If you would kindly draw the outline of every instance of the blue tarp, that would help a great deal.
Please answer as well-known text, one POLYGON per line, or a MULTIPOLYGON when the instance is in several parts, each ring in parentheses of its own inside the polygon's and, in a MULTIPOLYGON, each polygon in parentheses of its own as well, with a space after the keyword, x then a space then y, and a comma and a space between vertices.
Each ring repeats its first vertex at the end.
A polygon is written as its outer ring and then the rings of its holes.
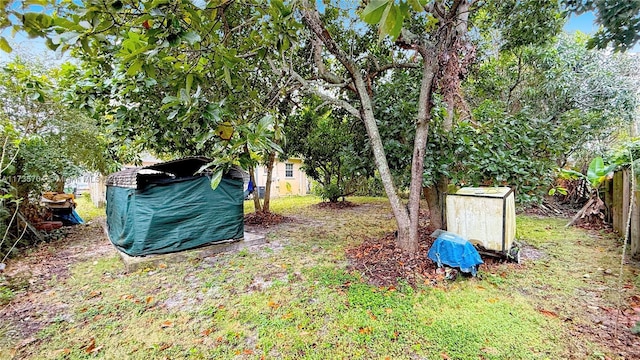
POLYGON ((470 273, 475 276, 477 272, 477 266, 483 263, 479 254, 473 245, 468 241, 453 233, 447 232, 442 232, 435 241, 428 253, 428 257, 432 260, 437 263, 438 267, 445 265, 452 267, 458 267, 463 272, 470 273))
POLYGON ((84 222, 83 220, 75 210, 76 209, 72 209, 71 213, 67 214, 56 214, 54 217, 58 220, 62 221, 65 226, 83 224, 84 222))

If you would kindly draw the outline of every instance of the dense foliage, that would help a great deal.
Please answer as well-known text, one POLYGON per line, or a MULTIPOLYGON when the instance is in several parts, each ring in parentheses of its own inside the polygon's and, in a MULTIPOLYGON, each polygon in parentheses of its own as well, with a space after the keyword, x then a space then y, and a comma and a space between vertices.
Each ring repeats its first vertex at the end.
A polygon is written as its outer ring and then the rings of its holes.
MULTIPOLYGON (((446 106, 437 100, 426 155, 424 178, 424 184, 429 187, 439 177, 445 177, 456 186, 505 185, 516 187, 519 202, 539 201, 549 188, 555 177, 556 168, 566 165, 568 158, 579 162, 581 155, 589 160, 593 153, 601 153, 636 116, 637 100, 635 90, 637 82, 630 74, 634 64, 629 57, 584 48, 586 40, 581 34, 574 38, 563 36, 554 44, 498 51, 495 55, 481 54, 485 59, 473 68, 463 85, 465 105, 456 115, 461 119, 450 131, 443 128, 443 120, 446 116, 446 106)), ((419 92, 413 86, 416 74, 408 70, 395 72, 389 80, 380 84, 376 98, 377 117, 381 122, 381 130, 385 143, 385 149, 397 179, 407 187, 410 179, 412 137, 410 121, 419 92)))
POLYGON ((318 102, 304 107, 299 113, 289 118, 285 131, 287 140, 285 148, 285 156, 290 155, 301 156, 304 160, 304 172, 320 185, 318 192, 323 199, 335 202, 340 198, 353 194, 358 190, 358 186, 373 176, 373 164, 365 159, 370 158, 370 149, 366 143, 366 138, 362 124, 346 114, 342 113, 338 110, 320 109, 316 107, 322 104, 318 102))

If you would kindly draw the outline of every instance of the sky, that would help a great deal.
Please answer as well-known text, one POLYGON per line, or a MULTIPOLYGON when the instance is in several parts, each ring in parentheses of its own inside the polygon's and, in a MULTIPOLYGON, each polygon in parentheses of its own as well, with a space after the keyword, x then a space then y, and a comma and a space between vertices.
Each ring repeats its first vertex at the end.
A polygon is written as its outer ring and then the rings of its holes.
MULTIPOLYGON (((10 55, 0 51, 0 63, 8 62, 17 55, 21 56, 38 58, 47 63, 58 64, 71 59, 67 54, 62 54, 51 51, 46 47, 42 39, 30 39, 23 33, 19 33, 12 38, 10 29, 5 29, 0 35, 5 36, 14 50, 10 55)), ((579 16, 572 15, 563 29, 567 32, 572 33, 578 30, 588 34, 592 34, 596 32, 598 28, 594 23, 595 18, 593 13, 586 13, 579 16)), ((640 43, 631 50, 631 52, 640 52, 640 43)))

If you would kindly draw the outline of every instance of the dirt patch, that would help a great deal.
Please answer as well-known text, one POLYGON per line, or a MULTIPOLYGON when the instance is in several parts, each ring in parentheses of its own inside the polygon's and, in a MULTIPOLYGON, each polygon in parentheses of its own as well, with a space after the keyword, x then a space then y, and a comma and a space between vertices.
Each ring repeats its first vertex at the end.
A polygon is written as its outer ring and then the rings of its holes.
MULTIPOLYGON (((610 303, 606 303, 602 298, 603 291, 607 290, 607 287, 591 287, 580 290, 578 298, 588 321, 574 324, 570 331, 575 337, 586 337, 608 349, 616 356, 625 359, 640 359, 640 337, 631 331, 640 321, 640 295, 621 295, 624 299, 619 308, 610 303)), ((625 284, 621 290, 622 294, 628 294, 635 291, 635 287, 631 284, 625 284)))
POLYGON ((255 213, 246 214, 244 217, 244 221, 246 225, 251 225, 263 227, 269 227, 281 224, 282 223, 291 221, 287 217, 277 214, 270 212, 264 212, 260 211, 255 213))
POLYGON ((535 261, 547 258, 548 257, 546 253, 530 245, 522 244, 520 247, 520 256, 521 262, 531 261, 535 261))
POLYGON ((588 230, 593 230, 598 231, 602 230, 607 233, 612 233, 613 231, 612 225, 604 222, 601 218, 597 217, 591 217, 591 219, 587 221, 583 220, 576 223, 575 226, 588 230))
POLYGON ((19 281, 22 285, 22 289, 16 293, 15 298, 5 306, 0 308, 0 316, 10 328, 6 330, 9 338, 18 339, 29 339, 40 330, 49 324, 56 321, 63 321, 71 315, 64 314, 68 305, 46 301, 56 293, 50 288, 69 277, 71 266, 78 262, 93 258, 99 258, 115 252, 113 247, 106 237, 103 228, 103 220, 96 220, 86 225, 82 225, 70 228, 66 238, 38 245, 29 255, 8 262, 4 275, 12 282, 19 281))
POLYGON ((337 210, 357 207, 358 205, 349 201, 340 201, 336 202, 323 202, 313 205, 315 207, 323 209, 332 209, 337 210))
POLYGON ((347 249, 346 253, 350 263, 350 267, 366 275, 370 283, 377 286, 385 286, 396 285, 401 278, 413 286, 436 277, 436 264, 425 256, 435 239, 429 236, 434 231, 430 227, 425 227, 420 229, 419 249, 417 253, 422 255, 408 254, 396 246, 395 234, 391 233, 380 239, 369 238, 357 247, 347 249))
POLYGON ((40 244, 27 256, 8 262, 5 274, 9 277, 27 277, 29 284, 29 290, 33 292, 41 291, 47 287, 47 282, 53 279, 59 281, 68 278, 70 267, 77 262, 93 258, 98 258, 116 251, 106 237, 103 226, 104 219, 94 221, 88 224, 69 228, 67 237, 52 242, 40 244))
POLYGON ((591 308, 593 324, 578 324, 572 328, 571 332, 574 336, 581 337, 587 337, 609 348, 615 355, 625 359, 640 359, 640 336, 633 334, 630 329, 640 320, 639 313, 632 309, 624 309, 619 312, 615 309, 598 307, 591 308), (616 317, 619 323, 616 326, 616 317))

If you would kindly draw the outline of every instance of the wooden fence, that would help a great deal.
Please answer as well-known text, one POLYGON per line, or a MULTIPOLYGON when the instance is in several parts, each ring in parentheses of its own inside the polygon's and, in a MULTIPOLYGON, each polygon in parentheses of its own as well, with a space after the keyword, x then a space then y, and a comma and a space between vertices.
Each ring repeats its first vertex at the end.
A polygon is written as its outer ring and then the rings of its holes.
MULTIPOLYGON (((607 220, 611 222, 614 230, 624 237, 629 214, 631 193, 631 179, 630 170, 626 169, 614 174, 613 180, 606 182, 604 189, 604 200, 608 209, 607 220)), ((627 252, 634 258, 640 259, 640 190, 640 177, 636 176, 636 187, 634 199, 634 203, 631 214, 630 245, 627 252)))
POLYGON ((89 183, 90 196, 93 203, 95 207, 101 207, 105 206, 106 202, 106 187, 105 183, 106 177, 100 175, 97 180, 98 181, 93 181, 89 183))

